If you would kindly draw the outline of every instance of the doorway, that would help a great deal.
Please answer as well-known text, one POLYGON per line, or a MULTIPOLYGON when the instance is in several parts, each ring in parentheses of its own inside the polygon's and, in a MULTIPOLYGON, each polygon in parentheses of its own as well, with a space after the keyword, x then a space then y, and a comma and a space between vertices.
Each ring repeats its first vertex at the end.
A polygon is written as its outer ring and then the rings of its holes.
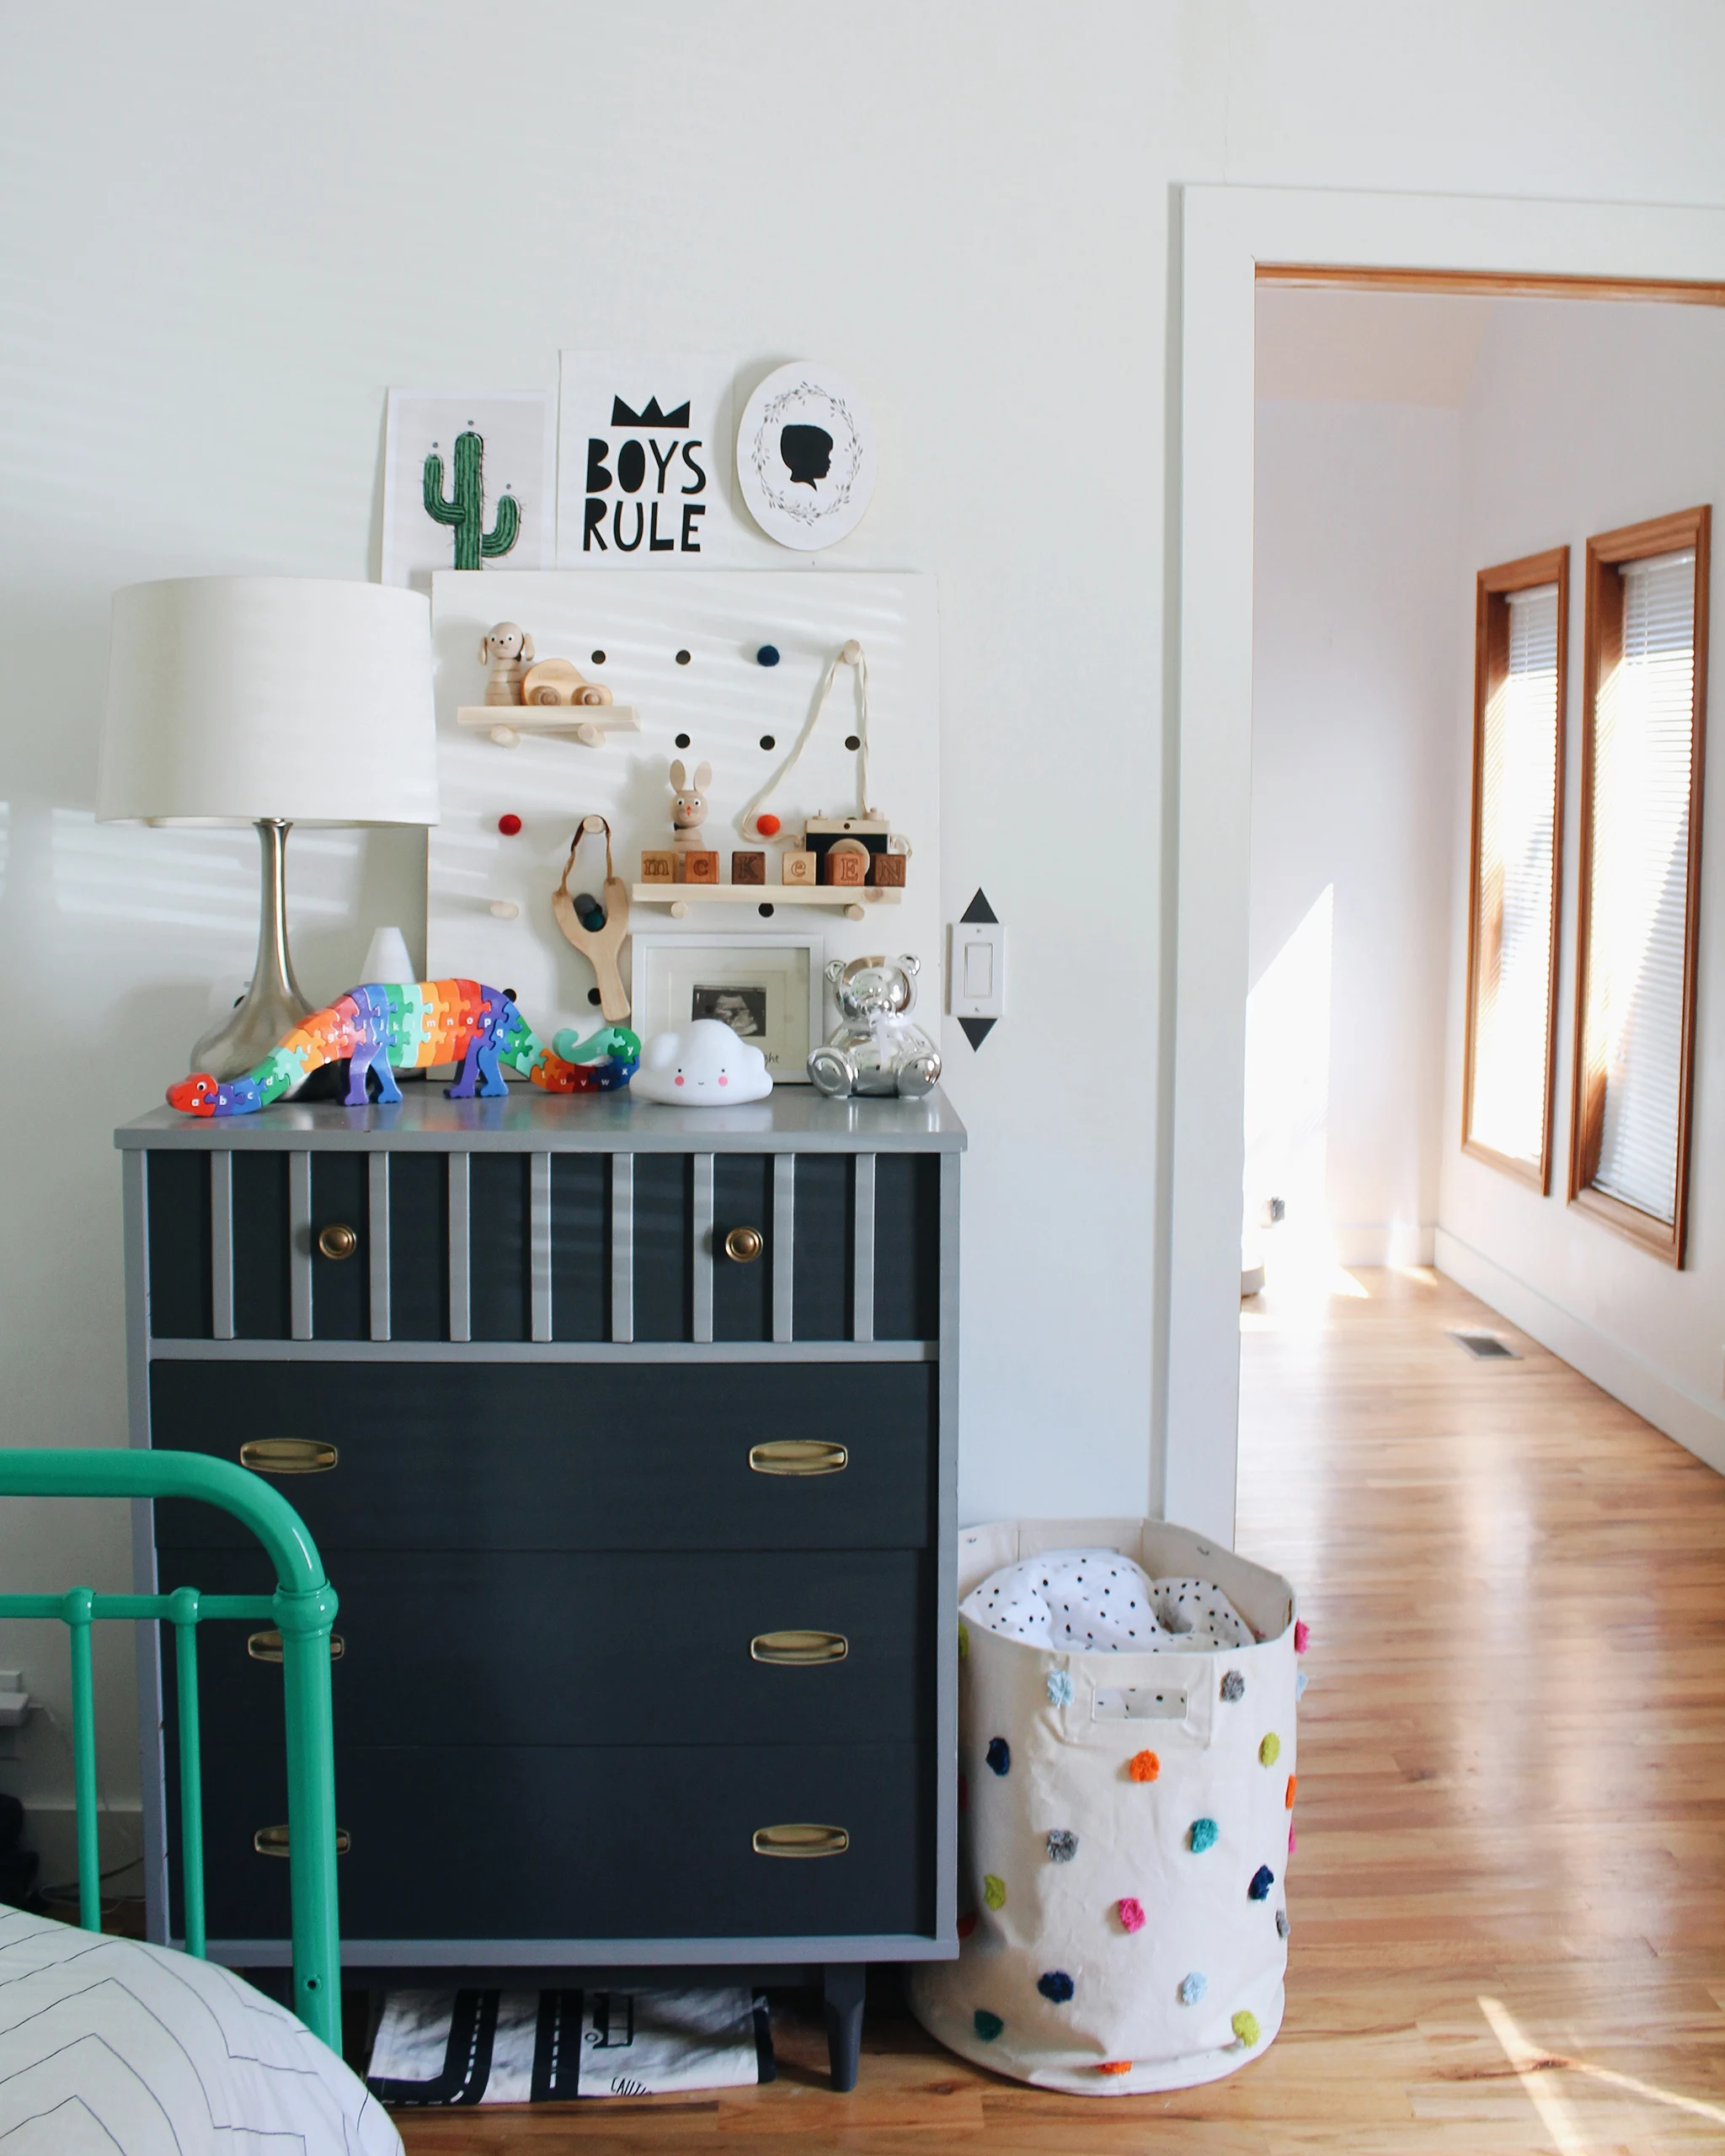
POLYGON ((1453 296, 1670 299, 1712 307, 1725 299, 1725 216, 1714 212, 1194 188, 1185 196, 1183 234, 1180 702, 1175 962, 1172 991, 1174 1066, 1166 1187, 1168 1245, 1162 1494, 1165 1512, 1231 1540, 1237 1471, 1240 1205, 1244 1156, 1247 1011, 1251 931, 1252 642, 1257 286, 1262 279, 1440 288, 1453 296))

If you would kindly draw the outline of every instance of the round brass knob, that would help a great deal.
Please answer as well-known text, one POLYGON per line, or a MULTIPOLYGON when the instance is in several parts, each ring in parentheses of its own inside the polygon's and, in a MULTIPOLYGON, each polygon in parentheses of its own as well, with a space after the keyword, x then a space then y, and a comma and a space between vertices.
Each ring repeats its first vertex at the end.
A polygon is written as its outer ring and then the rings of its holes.
POLYGON ((739 1263, 750 1263, 758 1259, 764 1249, 764 1239, 760 1231, 753 1227, 740 1226, 730 1230, 724 1238, 724 1249, 727 1257, 739 1263))
POLYGON ((328 1259, 337 1260, 346 1259, 354 1254, 358 1246, 358 1236, 351 1227, 344 1224, 329 1224, 321 1230, 317 1239, 318 1250, 328 1259))

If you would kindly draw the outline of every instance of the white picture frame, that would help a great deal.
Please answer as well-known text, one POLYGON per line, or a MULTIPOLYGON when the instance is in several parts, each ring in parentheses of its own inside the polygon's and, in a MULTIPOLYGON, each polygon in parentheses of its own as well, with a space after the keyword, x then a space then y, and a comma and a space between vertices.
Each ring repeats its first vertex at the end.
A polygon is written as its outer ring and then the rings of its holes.
POLYGON ((474 431, 482 438, 482 530, 495 532, 499 502, 507 494, 515 504, 517 532, 507 554, 482 562, 488 574, 550 568, 555 558, 557 408, 553 392, 480 391, 461 392, 392 389, 387 393, 380 581, 430 592, 432 574, 455 566, 452 529, 434 520, 425 507, 425 467, 428 454, 437 454, 443 466, 442 499, 455 499, 455 445, 463 432, 474 431))
POLYGON ((646 1042, 657 1033, 681 1028, 699 1017, 719 1017, 764 1052, 775 1085, 808 1084, 808 1054, 823 1039, 825 939, 818 936, 637 933, 632 938, 631 1027, 646 1042))

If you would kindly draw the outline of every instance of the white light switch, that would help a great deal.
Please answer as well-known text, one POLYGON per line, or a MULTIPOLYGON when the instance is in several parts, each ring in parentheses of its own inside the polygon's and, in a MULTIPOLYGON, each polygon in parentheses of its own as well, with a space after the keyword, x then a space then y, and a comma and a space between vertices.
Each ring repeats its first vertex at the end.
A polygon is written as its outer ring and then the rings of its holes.
POLYGON ((1004 1016, 1006 957, 1004 926, 997 922, 959 922, 949 927, 948 1009, 956 1017, 997 1018, 1004 1016))

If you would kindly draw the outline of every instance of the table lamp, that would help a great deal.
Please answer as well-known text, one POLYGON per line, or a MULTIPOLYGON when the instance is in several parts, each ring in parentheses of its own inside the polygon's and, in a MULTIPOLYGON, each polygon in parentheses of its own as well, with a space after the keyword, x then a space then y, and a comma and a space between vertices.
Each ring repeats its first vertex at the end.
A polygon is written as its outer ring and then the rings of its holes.
POLYGON ((439 820, 429 604, 421 593, 356 582, 263 576, 182 578, 131 585, 115 592, 97 791, 98 820, 192 825, 255 823, 261 845, 261 915, 256 963, 248 993, 236 1010, 195 1043, 191 1066, 224 1080, 246 1072, 311 1008, 294 980, 285 915, 285 843, 291 825, 430 825, 439 820))

